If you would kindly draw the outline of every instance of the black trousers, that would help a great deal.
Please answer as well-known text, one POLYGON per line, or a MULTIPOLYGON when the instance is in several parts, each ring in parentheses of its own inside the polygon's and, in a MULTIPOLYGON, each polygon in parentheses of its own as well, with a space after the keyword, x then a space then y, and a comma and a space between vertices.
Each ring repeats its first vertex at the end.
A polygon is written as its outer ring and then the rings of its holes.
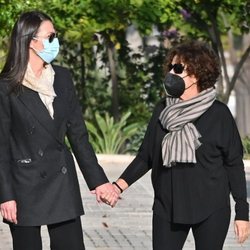
MULTIPOLYGON (((83 239, 83 235, 80 217, 75 219, 64 222, 50 225, 47 225, 50 238, 50 244, 51 250, 85 250, 83 239)), ((28 226, 16 226, 12 224, 10 226, 13 242, 13 250, 42 250, 41 227, 39 226, 30 227, 28 226)))
POLYGON ((205 220, 197 224, 187 225, 189 224, 178 224, 172 223, 164 219, 160 216, 155 214, 153 216, 153 250, 181 250, 183 247, 187 237, 190 229, 191 229, 194 237, 196 250, 222 250, 223 246, 228 230, 230 222, 230 207, 226 207, 215 212, 211 215, 205 220))

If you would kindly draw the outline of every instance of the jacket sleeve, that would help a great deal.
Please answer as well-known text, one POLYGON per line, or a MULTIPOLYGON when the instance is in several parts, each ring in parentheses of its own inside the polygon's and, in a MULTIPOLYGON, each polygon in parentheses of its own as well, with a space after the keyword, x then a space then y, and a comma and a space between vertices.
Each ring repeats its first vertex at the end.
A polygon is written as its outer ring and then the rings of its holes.
POLYGON ((133 183, 149 171, 152 167, 152 154, 153 150, 152 148, 154 137, 156 125, 158 121, 159 115, 163 107, 163 102, 160 102, 155 108, 148 124, 146 132, 141 145, 136 156, 132 162, 130 164, 124 171, 120 177, 122 179, 124 179, 127 183, 129 185, 133 184, 133 183))
POLYGON ((224 126, 221 131, 221 135, 223 139, 224 144, 223 148, 224 158, 224 165, 227 171, 230 188, 231 193, 235 202, 235 214, 236 212, 235 220, 244 220, 249 221, 249 205, 247 201, 247 197, 246 180, 244 168, 243 157, 243 148, 240 136, 235 122, 229 110, 228 111, 224 118, 223 125, 224 126))
POLYGON ((15 200, 15 197, 12 185, 11 166, 11 153, 10 149, 11 127, 11 116, 9 100, 7 89, 7 85, 0 81, 0 203, 11 200, 15 200))
POLYGON ((67 136, 81 171, 83 175, 90 190, 94 189, 100 185, 108 182, 107 178, 102 167, 98 163, 96 156, 88 138, 88 134, 86 126, 83 117, 81 108, 75 92, 75 90, 70 73, 67 70, 66 78, 67 76, 69 98, 70 107, 70 111, 69 118, 67 122, 67 136))

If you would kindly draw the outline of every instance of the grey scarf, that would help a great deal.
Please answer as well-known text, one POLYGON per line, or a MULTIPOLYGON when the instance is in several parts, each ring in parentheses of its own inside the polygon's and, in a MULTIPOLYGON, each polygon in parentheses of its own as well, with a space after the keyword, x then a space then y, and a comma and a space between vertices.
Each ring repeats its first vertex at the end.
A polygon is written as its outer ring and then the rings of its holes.
POLYGON ((163 139, 162 144, 162 151, 163 165, 167 167, 173 166, 176 162, 187 163, 196 163, 195 151, 201 144, 199 140, 201 136, 200 134, 192 122, 199 117, 212 105, 214 101, 216 96, 216 92, 214 88, 210 88, 201 92, 193 98, 185 101, 183 101, 178 98, 166 97, 166 106, 161 113, 159 118, 161 123, 163 127, 169 131, 163 139))

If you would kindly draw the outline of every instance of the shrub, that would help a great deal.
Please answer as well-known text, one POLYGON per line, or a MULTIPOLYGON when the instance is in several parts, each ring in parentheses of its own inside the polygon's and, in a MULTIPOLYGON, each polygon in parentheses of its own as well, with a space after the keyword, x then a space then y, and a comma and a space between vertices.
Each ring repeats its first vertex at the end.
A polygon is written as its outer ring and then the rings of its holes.
POLYGON ((244 138, 243 137, 242 142, 243 146, 244 158, 246 159, 250 159, 250 139, 248 136, 244 138))
POLYGON ((93 123, 86 121, 86 125, 89 132, 90 141, 96 153, 116 154, 129 152, 126 142, 132 138, 137 132, 140 126, 139 123, 135 122, 130 124, 127 124, 128 117, 132 114, 129 112, 125 113, 118 122, 115 122, 113 117, 112 117, 106 112, 103 117, 98 113, 100 112, 95 112, 94 119, 93 123))

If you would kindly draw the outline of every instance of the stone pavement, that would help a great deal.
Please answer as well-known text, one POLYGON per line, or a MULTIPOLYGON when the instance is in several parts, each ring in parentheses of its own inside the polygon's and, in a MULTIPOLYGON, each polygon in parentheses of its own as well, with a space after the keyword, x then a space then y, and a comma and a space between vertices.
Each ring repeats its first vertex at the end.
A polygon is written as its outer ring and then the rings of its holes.
MULTIPOLYGON (((122 198, 114 209, 106 205, 97 203, 94 196, 90 194, 85 182, 81 176, 79 179, 85 211, 85 215, 82 217, 82 221, 86 250, 123 250, 152 250, 151 224, 152 214, 151 208, 153 201, 153 195, 150 178, 150 173, 148 173, 122 194, 122 198)), ((98 158, 100 163, 104 168, 111 182, 116 179, 131 160, 131 156, 111 156, 107 158, 107 156, 99 155, 98 158)), ((233 221, 234 211, 232 214, 232 218, 230 227, 223 250, 250 250, 250 239, 241 246, 235 240, 233 229, 233 221)), ((11 239, 8 228, 5 224, 0 223, 0 250, 11 250, 11 239)), ((49 239, 46 227, 42 227, 43 245, 43 250, 49 250, 49 239)), ((190 233, 183 249, 188 250, 195 250, 192 234, 190 233)), ((248 188, 248 200, 250 203, 250 164, 246 168, 246 172, 248 188)), ((232 201, 232 211, 234 205, 232 201)))

